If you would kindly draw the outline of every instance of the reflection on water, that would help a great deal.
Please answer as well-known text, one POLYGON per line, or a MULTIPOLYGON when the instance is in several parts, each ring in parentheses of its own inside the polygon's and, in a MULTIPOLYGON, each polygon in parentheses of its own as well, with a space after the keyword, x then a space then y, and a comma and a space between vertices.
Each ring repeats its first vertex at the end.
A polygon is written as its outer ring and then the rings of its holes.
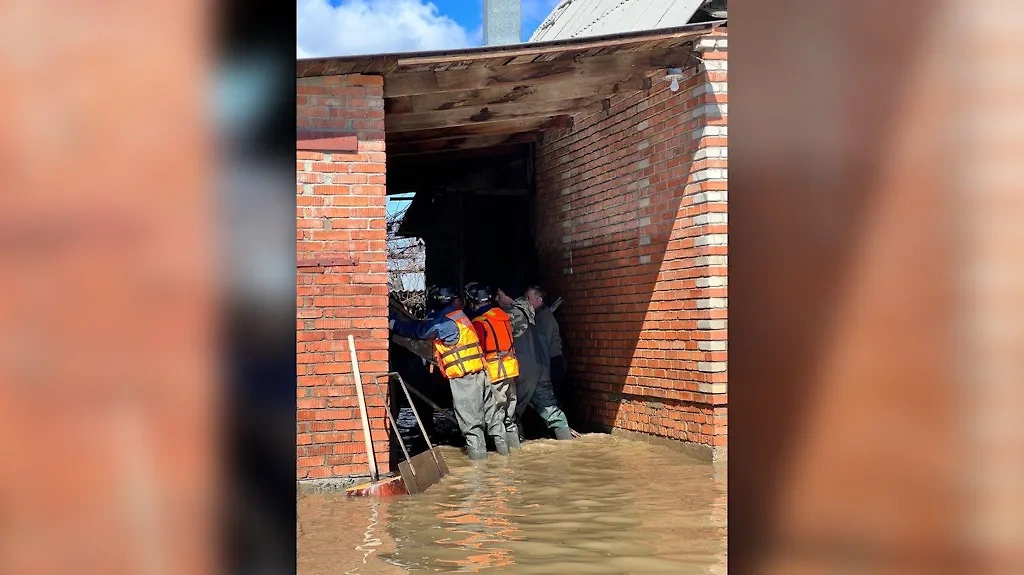
POLYGON ((493 455, 483 462, 471 463, 457 449, 445 448, 445 456, 452 474, 423 494, 382 500, 348 499, 341 493, 302 494, 298 503, 298 571, 303 574, 336 573, 474 572, 491 570, 510 573, 673 573, 726 573, 726 475, 724 466, 700 462, 674 450, 595 433, 572 442, 532 441, 507 459, 493 455))

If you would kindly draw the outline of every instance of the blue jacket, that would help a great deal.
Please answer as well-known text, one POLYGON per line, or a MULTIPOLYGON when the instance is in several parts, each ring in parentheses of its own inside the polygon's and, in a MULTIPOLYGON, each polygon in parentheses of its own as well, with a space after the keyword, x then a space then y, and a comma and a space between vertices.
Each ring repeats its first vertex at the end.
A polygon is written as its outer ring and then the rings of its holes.
POLYGON ((405 338, 431 341, 438 339, 446 345, 451 346, 457 343, 459 339, 459 329, 455 322, 445 315, 454 311, 454 307, 450 305, 430 313, 424 320, 416 321, 407 321, 400 318, 397 314, 389 313, 389 319, 396 321, 392 331, 405 338))

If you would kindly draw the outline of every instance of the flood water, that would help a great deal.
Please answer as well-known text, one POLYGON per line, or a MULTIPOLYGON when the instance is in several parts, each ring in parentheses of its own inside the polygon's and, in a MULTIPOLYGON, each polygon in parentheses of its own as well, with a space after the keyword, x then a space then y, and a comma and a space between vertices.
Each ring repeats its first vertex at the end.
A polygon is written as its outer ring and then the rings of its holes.
POLYGON ((491 454, 485 462, 470 462, 458 448, 442 448, 452 474, 422 494, 384 499, 355 499, 338 492, 301 494, 298 501, 298 572, 304 574, 439 572, 493 572, 532 574, 571 574, 726 573, 726 467, 700 461, 676 450, 601 434, 589 434, 573 441, 533 440, 507 458, 491 454))

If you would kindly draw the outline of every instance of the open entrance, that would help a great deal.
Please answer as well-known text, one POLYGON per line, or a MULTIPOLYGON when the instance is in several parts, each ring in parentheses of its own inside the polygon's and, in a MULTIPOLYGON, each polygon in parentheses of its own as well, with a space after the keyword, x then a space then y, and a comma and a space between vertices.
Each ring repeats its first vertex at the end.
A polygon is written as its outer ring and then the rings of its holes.
MULTIPOLYGON (((388 155, 388 260, 390 306, 420 319, 426 314, 425 289, 431 286, 447 286, 461 293, 468 282, 478 282, 516 295, 538 278, 534 236, 533 148, 529 143, 455 151, 388 155)), ((452 397, 447 381, 422 358, 431 347, 393 336, 389 350, 390 369, 398 373, 427 399, 413 398, 434 440, 457 445, 463 441, 452 417, 452 397)), ((421 440, 403 394, 393 385, 400 428, 415 445, 421 440)))

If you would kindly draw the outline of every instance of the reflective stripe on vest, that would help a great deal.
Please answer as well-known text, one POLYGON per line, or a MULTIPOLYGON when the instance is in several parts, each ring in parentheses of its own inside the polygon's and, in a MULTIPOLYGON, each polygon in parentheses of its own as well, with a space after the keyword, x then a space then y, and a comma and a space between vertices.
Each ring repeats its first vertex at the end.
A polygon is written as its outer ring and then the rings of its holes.
POLYGON ((484 371, 485 367, 483 351, 480 346, 479 340, 470 320, 461 310, 455 310, 445 315, 456 324, 459 332, 459 338, 455 345, 447 346, 440 340, 434 340, 435 357, 439 366, 446 377, 450 379, 484 371))
POLYGON ((473 323, 481 325, 485 334, 481 346, 484 352, 487 370, 492 382, 496 383, 519 375, 519 365, 512 346, 513 342, 511 322, 508 314, 498 308, 493 308, 474 319, 473 323))

